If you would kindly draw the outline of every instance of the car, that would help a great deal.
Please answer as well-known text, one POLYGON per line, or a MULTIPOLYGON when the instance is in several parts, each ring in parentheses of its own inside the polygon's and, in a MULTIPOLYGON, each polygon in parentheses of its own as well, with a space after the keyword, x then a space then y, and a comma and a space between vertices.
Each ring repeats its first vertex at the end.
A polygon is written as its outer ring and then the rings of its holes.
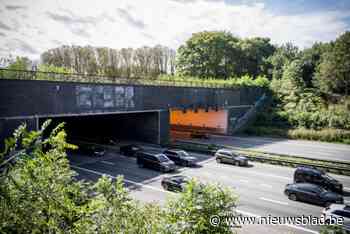
POLYGON ((162 179, 161 184, 164 189, 170 191, 184 191, 185 186, 187 185, 190 180, 190 178, 186 176, 180 175, 175 175, 177 176, 166 177, 162 179))
POLYGON ((157 152, 152 152, 138 151, 136 154, 137 162, 138 166, 142 168, 145 167, 161 171, 162 172, 166 172, 175 171, 176 169, 175 163, 172 161, 165 155, 161 153, 157 152))
POLYGON ((99 146, 89 145, 79 145, 78 148, 78 153, 84 154, 90 156, 100 156, 98 157, 104 156, 106 152, 105 149, 99 146))
POLYGON ((216 161, 219 163, 228 163, 233 164, 237 166, 248 166, 248 158, 246 157, 233 152, 231 150, 225 149, 220 149, 215 153, 216 161))
POLYGON ((321 187, 317 185, 308 183, 295 183, 291 184, 287 184, 284 191, 285 195, 287 195, 290 200, 297 201, 301 201, 315 204, 323 206, 328 206, 333 203, 343 204, 344 202, 343 197, 340 195, 336 193, 329 191, 328 191, 321 187))
POLYGON ((334 191, 335 192, 342 193, 343 191, 343 185, 338 181, 322 171, 314 168, 304 166, 300 166, 295 170, 294 175, 294 183, 310 183, 318 185, 328 190, 334 191))
POLYGON ((120 153, 126 156, 134 156, 137 154, 135 153, 144 149, 140 146, 133 144, 128 144, 130 145, 125 145, 120 147, 120 153))
POLYGON ((204 139, 210 139, 210 137, 208 133, 198 132, 194 131, 196 132, 191 132, 190 135, 191 138, 204 139))
POLYGON ((323 209, 322 214, 324 216, 326 223, 330 224, 334 224, 334 218, 339 219, 337 218, 341 218, 343 219, 343 223, 342 225, 344 230, 348 232, 350 232, 350 205, 338 204, 331 204, 331 205, 323 209))
POLYGON ((191 157, 186 151, 177 149, 168 149, 163 152, 170 160, 171 160, 178 165, 191 167, 189 166, 195 166, 196 164, 196 159, 195 157, 191 157))

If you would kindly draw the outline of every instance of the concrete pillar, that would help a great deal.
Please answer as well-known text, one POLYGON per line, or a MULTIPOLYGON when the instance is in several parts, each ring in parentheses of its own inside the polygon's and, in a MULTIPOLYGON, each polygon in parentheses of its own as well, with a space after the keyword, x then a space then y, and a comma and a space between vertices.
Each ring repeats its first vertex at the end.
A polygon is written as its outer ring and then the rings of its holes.
POLYGON ((158 129, 159 132, 158 137, 158 143, 162 145, 168 143, 170 139, 170 113, 168 109, 166 110, 162 110, 158 112, 158 124, 159 122, 158 129))

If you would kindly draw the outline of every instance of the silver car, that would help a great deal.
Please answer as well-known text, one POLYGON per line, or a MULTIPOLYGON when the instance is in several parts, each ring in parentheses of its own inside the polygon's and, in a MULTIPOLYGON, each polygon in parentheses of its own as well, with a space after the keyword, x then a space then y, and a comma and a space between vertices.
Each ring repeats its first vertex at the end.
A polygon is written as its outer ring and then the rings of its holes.
POLYGON ((331 204, 331 205, 323 209, 323 210, 322 214, 324 215, 326 223, 332 224, 332 218, 342 218, 343 220, 343 229, 348 232, 350 232, 350 205, 342 204, 331 204))
POLYGON ((220 149, 215 153, 216 161, 219 163, 228 163, 233 164, 237 166, 248 166, 248 158, 244 156, 238 154, 227 149, 220 149))

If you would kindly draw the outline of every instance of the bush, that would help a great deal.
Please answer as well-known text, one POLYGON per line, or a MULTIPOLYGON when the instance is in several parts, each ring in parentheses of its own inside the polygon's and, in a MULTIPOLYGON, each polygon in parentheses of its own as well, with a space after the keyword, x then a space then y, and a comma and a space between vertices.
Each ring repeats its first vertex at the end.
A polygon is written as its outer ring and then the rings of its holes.
POLYGON ((259 76, 255 79, 249 75, 245 75, 239 78, 235 77, 232 77, 228 79, 203 78, 185 76, 160 75, 157 79, 161 81, 168 82, 171 86, 174 82, 178 85, 187 85, 200 86, 205 85, 209 86, 230 87, 245 87, 249 86, 256 87, 263 87, 267 88, 269 85, 269 80, 264 76, 259 76))
POLYGON ((66 135, 61 124, 52 131, 48 138, 44 138, 43 133, 50 122, 46 122, 40 131, 27 131, 25 125, 18 128, 11 139, 6 140, 5 150, 0 156, 0 233, 155 233, 229 233, 229 227, 224 226, 214 227, 210 226, 209 217, 214 214, 231 211, 235 205, 237 198, 233 191, 223 188, 218 185, 203 185, 192 181, 180 197, 172 199, 163 207, 155 203, 142 204, 131 198, 129 193, 123 184, 123 178, 119 177, 114 181, 106 176, 101 177, 96 183, 78 181, 74 178, 75 172, 71 170, 65 151, 68 148, 77 148, 66 142, 66 135))
POLYGON ((244 132, 250 135, 267 136, 286 137, 292 139, 300 139, 331 142, 336 142, 348 144, 350 143, 350 130, 337 129, 327 128, 328 129, 317 130, 302 128, 293 129, 287 128, 278 128, 271 126, 251 126, 244 132))
POLYGON ((167 214, 168 223, 173 223, 175 228, 175 233, 232 233, 231 228, 227 225, 222 224, 214 228, 208 221, 212 215, 224 215, 232 212, 235 207, 238 197, 234 195, 233 191, 229 189, 224 189, 217 185, 204 185, 192 180, 186 187, 184 192, 178 198, 170 200, 167 206, 168 213, 167 214))

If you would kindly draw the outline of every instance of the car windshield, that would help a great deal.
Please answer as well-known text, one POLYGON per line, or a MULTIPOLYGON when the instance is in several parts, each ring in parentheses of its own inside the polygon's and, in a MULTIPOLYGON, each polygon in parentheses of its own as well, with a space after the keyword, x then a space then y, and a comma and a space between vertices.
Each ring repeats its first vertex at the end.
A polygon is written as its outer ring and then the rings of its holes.
POLYGON ((318 192, 317 193, 321 194, 322 193, 327 192, 327 190, 323 188, 318 188, 314 190, 318 192))
POLYGON ((178 151, 179 156, 182 157, 188 157, 189 156, 187 152, 183 151, 178 151))
POLYGON ((159 162, 166 162, 170 160, 163 154, 159 154, 161 155, 158 155, 158 158, 159 162))
POLYGON ((335 179, 326 174, 323 174, 322 177, 327 180, 331 180, 331 181, 335 179))
POLYGON ((179 177, 181 178, 177 178, 177 181, 182 184, 185 183, 189 182, 189 178, 185 177, 179 177))

